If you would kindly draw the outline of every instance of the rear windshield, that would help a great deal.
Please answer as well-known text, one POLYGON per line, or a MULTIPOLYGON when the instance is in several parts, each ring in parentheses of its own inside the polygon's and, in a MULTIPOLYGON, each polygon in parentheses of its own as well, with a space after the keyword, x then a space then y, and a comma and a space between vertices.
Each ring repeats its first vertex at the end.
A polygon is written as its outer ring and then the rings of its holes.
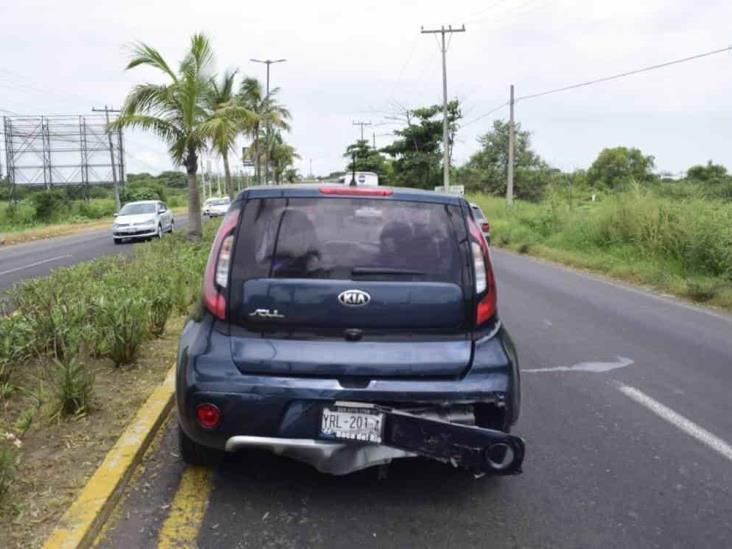
POLYGON ((214 199, 212 200, 208 200, 207 203, 209 205, 218 206, 225 205, 229 205, 231 200, 227 199, 214 199))
POLYGON ((129 203, 124 205, 120 211, 119 210, 119 215, 134 215, 151 213, 155 213, 156 207, 154 203, 129 203))
POLYGON ((368 279, 444 281, 459 282, 461 274, 458 241, 465 232, 458 206, 391 200, 338 198, 251 199, 246 205, 239 235, 232 278, 239 280, 255 278, 303 278, 360 280, 368 279))

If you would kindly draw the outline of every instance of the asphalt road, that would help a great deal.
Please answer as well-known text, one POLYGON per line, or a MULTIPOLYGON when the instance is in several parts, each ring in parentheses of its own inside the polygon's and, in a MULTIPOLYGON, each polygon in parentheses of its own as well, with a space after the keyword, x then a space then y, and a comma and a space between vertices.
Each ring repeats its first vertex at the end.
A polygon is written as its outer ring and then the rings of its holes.
POLYGON ((425 460, 394 461, 383 480, 372 469, 343 477, 327 477, 300 463, 262 453, 251 452, 229 457, 212 472, 184 468, 177 455, 173 417, 146 462, 143 475, 132 485, 101 547, 155 547, 159 541, 175 546, 196 543, 201 547, 476 547, 731 547, 732 537, 732 318, 521 256, 495 250, 500 312, 517 344, 523 374, 523 415, 514 431, 526 438, 527 456, 521 477, 476 479, 446 466, 425 460))
MULTIPOLYGON (((122 253, 129 252, 135 244, 125 243, 116 246, 111 238, 111 227, 102 229, 87 231, 74 235, 36 241, 4 247, 0 247, 0 292, 4 291, 18 281, 24 279, 45 276, 53 269, 113 253, 122 253)), ((186 225, 186 216, 177 216, 175 220, 176 230, 186 225)))

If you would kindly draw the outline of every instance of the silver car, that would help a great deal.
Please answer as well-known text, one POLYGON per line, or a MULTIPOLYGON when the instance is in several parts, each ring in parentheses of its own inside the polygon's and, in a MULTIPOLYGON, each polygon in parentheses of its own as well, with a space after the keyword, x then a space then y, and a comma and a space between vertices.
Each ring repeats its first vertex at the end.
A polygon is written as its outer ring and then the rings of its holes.
POLYGON ((118 244, 127 239, 139 239, 155 237, 161 238, 164 232, 172 232, 174 228, 174 219, 172 211, 160 200, 148 200, 126 203, 116 215, 112 228, 114 243, 118 244))
POLYGON ((231 204, 230 198, 228 197, 214 197, 206 200, 202 209, 202 215, 210 217, 225 216, 231 204))

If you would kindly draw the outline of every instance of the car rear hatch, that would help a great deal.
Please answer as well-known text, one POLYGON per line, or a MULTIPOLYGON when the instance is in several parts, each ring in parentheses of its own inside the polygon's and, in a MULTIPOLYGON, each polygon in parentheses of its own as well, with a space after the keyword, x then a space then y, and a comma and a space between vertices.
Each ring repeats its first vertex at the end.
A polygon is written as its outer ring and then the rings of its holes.
POLYGON ((470 365, 472 345, 470 335, 471 285, 465 223, 460 205, 372 196, 325 194, 317 197, 255 198, 245 202, 232 261, 229 306, 232 358, 243 373, 338 377, 457 377, 470 365))

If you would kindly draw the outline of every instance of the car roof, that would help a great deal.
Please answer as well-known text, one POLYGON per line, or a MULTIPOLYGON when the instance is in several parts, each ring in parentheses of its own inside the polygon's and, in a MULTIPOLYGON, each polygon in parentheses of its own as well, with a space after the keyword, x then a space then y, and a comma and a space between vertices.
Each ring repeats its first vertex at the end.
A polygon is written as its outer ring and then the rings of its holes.
MULTIPOLYGON (((238 199, 251 198, 274 198, 295 197, 306 198, 323 197, 320 188, 351 188, 343 184, 297 184, 270 186, 257 186, 244 189, 239 195, 238 199)), ((392 194, 384 199, 391 199, 458 205, 465 202, 465 199, 459 196, 427 190, 403 187, 367 186, 358 186, 353 188, 367 190, 391 190, 392 194)), ((343 197, 381 199, 381 197, 370 195, 359 196, 352 195, 343 197)))
POLYGON ((154 204, 160 202, 160 200, 141 200, 139 201, 135 201, 127 202, 123 205, 138 204, 154 204))

